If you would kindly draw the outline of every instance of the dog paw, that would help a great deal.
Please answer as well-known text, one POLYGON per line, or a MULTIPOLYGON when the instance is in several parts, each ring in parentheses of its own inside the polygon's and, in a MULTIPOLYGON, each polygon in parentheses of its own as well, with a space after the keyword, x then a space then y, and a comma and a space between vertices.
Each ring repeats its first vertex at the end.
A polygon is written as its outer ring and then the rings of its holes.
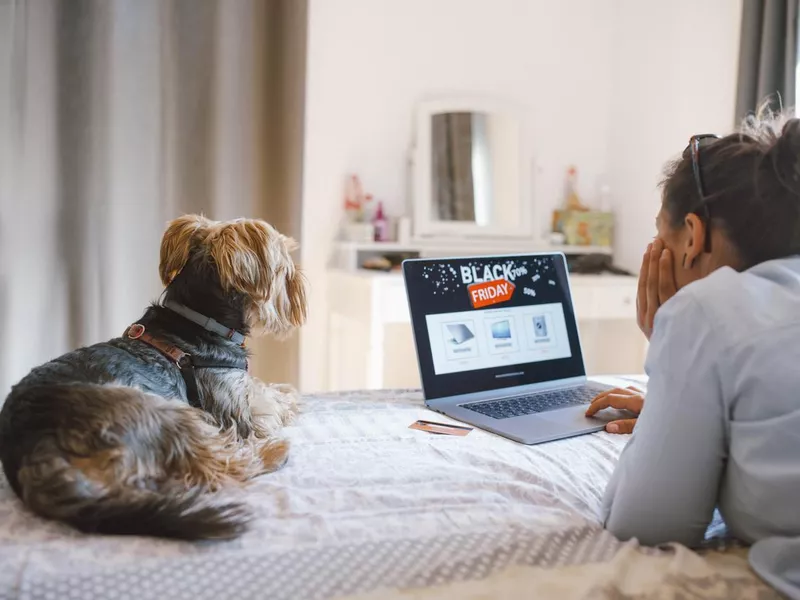
POLYGON ((289 455, 290 443, 288 440, 282 439, 280 440, 274 440, 264 444, 260 450, 260 457, 264 468, 267 473, 276 471, 283 467, 287 463, 289 455))
POLYGON ((282 394, 289 396, 297 396, 297 393, 294 387, 289 384, 272 384, 269 386, 276 390, 282 394))
POLYGON ((276 399, 280 409, 278 415, 282 425, 287 425, 293 422, 299 411, 300 396, 293 386, 286 384, 273 384, 272 387, 278 394, 276 399))
POLYGON ((299 394, 292 386, 284 384, 265 384, 255 379, 253 389, 248 401, 252 415, 257 419, 261 428, 268 434, 277 433, 281 427, 290 424, 298 413, 299 394))

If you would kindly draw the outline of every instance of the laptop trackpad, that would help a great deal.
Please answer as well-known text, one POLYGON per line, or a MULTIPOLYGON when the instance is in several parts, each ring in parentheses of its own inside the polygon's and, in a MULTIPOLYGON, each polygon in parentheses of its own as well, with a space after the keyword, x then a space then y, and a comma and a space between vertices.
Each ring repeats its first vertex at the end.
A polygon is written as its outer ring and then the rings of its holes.
POLYGON ((484 422, 489 429, 527 444, 533 444, 551 441, 574 436, 596 432, 603 430, 608 422, 619 419, 632 417, 631 413, 615 410, 604 411, 600 416, 588 418, 585 415, 586 406, 575 406, 567 408, 537 413, 525 416, 495 421, 490 419, 484 422))

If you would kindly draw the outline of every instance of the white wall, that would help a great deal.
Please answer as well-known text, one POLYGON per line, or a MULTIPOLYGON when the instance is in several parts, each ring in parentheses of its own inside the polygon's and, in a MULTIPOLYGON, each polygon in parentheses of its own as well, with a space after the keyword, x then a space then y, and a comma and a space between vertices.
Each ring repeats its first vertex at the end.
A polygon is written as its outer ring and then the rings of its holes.
POLYGON ((348 0, 309 0, 302 240, 302 261, 312 283, 311 318, 301 335, 300 381, 304 392, 323 386, 326 296, 324 271, 341 213, 344 175, 356 171, 368 189, 394 213, 407 210, 406 154, 410 140, 414 104, 421 98, 450 93, 484 93, 519 103, 526 111, 526 137, 535 158, 533 196, 540 229, 547 228, 550 211, 561 201, 564 172, 569 163, 578 165, 583 193, 592 196, 602 175, 610 182, 617 219, 617 263, 632 270, 638 269, 642 250, 654 233, 654 220, 659 204, 658 184, 664 162, 682 151, 691 133, 728 130, 732 128, 741 0, 348 0))
POLYGON ((631 270, 638 270, 644 248, 655 233, 654 221, 660 205, 659 183, 665 162, 680 155, 692 134, 730 131, 733 126, 741 7, 741 0, 615 0, 612 65, 614 86, 609 123, 609 153, 610 175, 617 226, 615 261, 631 270))
POLYGON ((326 297, 324 271, 340 217, 345 174, 358 172, 365 186, 394 213, 406 211, 406 155, 411 137, 414 104, 422 98, 441 94, 468 93, 496 95, 523 106, 527 122, 527 140, 537 160, 533 192, 537 213, 546 215, 560 201, 565 168, 572 162, 580 166, 582 180, 593 190, 597 176, 608 168, 607 155, 611 90, 612 0, 355 0, 309 0, 309 11, 301 259, 312 285, 309 323, 301 332, 300 388, 307 392, 321 388, 324 380, 325 305, 326 297))

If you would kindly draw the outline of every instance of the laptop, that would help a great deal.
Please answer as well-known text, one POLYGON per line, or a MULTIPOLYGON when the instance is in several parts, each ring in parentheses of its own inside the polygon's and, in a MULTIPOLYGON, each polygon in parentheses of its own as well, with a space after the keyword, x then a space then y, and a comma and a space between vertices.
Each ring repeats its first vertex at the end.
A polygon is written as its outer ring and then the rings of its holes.
POLYGON ((468 327, 460 322, 455 324, 448 324, 447 327, 452 336, 451 341, 456 344, 462 344, 474 338, 474 335, 468 327))
POLYGON ((457 258, 413 259, 404 261, 403 270, 422 385, 427 407, 449 417, 525 444, 537 444, 603 430, 608 421, 624 417, 621 411, 609 410, 589 419, 584 415, 587 405, 598 394, 611 387, 587 378, 570 288, 566 259, 563 253, 531 254, 457 258))

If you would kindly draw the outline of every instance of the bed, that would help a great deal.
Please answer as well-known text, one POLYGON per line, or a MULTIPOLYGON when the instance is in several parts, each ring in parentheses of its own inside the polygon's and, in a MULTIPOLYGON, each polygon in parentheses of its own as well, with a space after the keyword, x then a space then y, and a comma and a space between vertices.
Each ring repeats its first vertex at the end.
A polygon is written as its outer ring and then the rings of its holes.
POLYGON ((617 541, 600 527, 598 520, 602 492, 627 438, 600 433, 529 448, 477 430, 464 437, 435 435, 407 428, 415 419, 429 417, 418 391, 397 390, 309 396, 304 398, 302 417, 287 432, 293 441, 293 453, 285 470, 257 479, 246 493, 258 516, 253 530, 235 542, 195 544, 138 538, 84 536, 58 524, 42 521, 24 511, 0 475, 0 599, 118 599, 327 598, 560 598, 777 598, 747 567, 745 550, 720 538, 709 540, 709 548, 697 553, 677 546, 654 549, 617 541))

